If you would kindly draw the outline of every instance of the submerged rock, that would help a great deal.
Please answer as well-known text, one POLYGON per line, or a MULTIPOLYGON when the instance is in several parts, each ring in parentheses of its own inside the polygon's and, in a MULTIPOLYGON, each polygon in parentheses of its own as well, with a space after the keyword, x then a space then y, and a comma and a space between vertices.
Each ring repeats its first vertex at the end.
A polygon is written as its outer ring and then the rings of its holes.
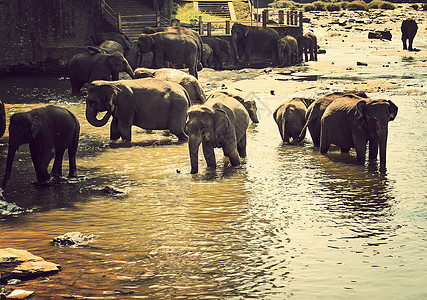
POLYGON ((42 257, 36 256, 25 250, 19 250, 11 248, 0 249, 0 283, 3 284, 7 282, 11 279, 18 279, 25 280, 41 276, 44 276, 54 274, 61 270, 61 266, 57 264, 45 261, 42 257))
POLYGON ((34 291, 30 291, 19 289, 15 289, 17 290, 13 290, 10 294, 6 296, 7 298, 5 299, 24 299, 29 297, 33 295, 34 293, 34 291))
POLYGON ((95 237, 95 235, 85 235, 80 232, 69 232, 54 238, 51 243, 56 246, 74 246, 72 247, 87 246, 95 237))
POLYGON ((2 194, 2 190, 0 188, 0 219, 3 218, 11 216, 20 214, 26 212, 30 212, 33 210, 29 209, 25 209, 19 206, 14 203, 10 203, 4 200, 4 198, 2 194))

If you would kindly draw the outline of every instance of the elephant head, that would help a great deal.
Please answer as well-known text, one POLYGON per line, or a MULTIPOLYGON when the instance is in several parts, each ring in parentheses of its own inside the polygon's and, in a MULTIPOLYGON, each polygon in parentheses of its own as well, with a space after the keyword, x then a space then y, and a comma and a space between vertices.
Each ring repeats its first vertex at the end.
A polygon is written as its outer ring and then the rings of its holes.
POLYGON ((213 148, 217 148, 222 146, 223 142, 229 142, 227 137, 230 133, 234 134, 234 129, 225 111, 218 108, 213 109, 205 105, 193 105, 188 111, 188 117, 185 126, 185 130, 189 137, 189 147, 191 166, 191 174, 198 173, 198 150, 201 143, 203 144, 203 150, 206 162, 209 167, 216 168, 216 163, 213 148))
POLYGON ((144 78, 152 78, 156 77, 154 75, 156 71, 155 69, 143 68, 137 68, 134 73, 135 77, 135 79, 144 78))
POLYGON ((363 127, 367 129, 369 142, 369 159, 375 159, 377 155, 379 146, 380 154, 380 165, 386 165, 386 151, 388 132, 388 122, 394 120, 397 114, 398 108, 392 101, 383 99, 379 100, 362 100, 358 102, 356 106, 357 110, 357 119, 362 122, 363 127))
POLYGON ((4 188, 11 175, 12 166, 15 154, 18 150, 20 146, 24 144, 29 143, 38 136, 41 130, 42 126, 41 122, 38 118, 27 113, 17 113, 12 115, 10 119, 9 132, 9 145, 5 173, 2 184, 2 188, 4 188))
POLYGON ((259 123, 259 121, 257 115, 257 109, 256 102, 253 100, 244 100, 242 103, 245 108, 248 112, 249 116, 253 123, 259 123))
POLYGON ((86 101, 86 118, 91 125, 97 127, 101 127, 106 124, 113 113, 115 109, 115 104, 116 97, 120 94, 121 90, 117 87, 106 82, 102 81, 94 81, 88 89, 88 93, 86 101), (97 117, 98 112, 102 112, 107 111, 102 119, 100 121, 97 117))
POLYGON ((1 100, 0 103, 0 138, 2 137, 5 132, 6 126, 6 120, 5 109, 4 105, 1 100))
POLYGON ((142 53, 150 52, 155 42, 153 38, 153 37, 150 36, 150 34, 141 34, 138 39, 138 40, 137 44, 141 54, 142 53))
POLYGON ((237 47, 237 43, 244 40, 249 32, 250 29, 246 26, 238 23, 234 23, 232 27, 231 34, 231 42, 233 50, 234 53, 237 60, 240 60, 239 55, 237 47))
MULTIPOLYGON (((114 53, 106 56, 106 62, 107 64, 113 72, 118 72, 116 73, 123 71, 127 73, 131 78, 134 78, 134 73, 132 68, 129 63, 124 56, 120 53, 114 53)), ((113 78, 113 80, 118 80, 118 78, 116 79, 113 78)))

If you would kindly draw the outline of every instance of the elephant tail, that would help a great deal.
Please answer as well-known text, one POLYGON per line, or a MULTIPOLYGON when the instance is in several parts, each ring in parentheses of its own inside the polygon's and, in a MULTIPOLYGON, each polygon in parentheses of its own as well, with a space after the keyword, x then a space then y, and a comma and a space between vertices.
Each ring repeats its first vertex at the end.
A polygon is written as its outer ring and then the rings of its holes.
POLYGON ((310 110, 308 117, 306 114, 306 121, 298 137, 298 140, 303 140, 306 134, 306 131, 308 126, 312 121, 314 117, 313 110, 314 109, 310 110))

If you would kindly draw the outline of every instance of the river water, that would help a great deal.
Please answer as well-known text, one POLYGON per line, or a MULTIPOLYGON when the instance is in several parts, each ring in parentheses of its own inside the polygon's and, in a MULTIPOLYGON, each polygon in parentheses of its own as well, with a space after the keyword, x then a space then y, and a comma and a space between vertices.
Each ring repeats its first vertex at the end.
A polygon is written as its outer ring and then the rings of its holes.
MULTIPOLYGON (((380 299, 426 299, 427 283, 426 138, 427 87, 425 68, 421 72, 411 77, 396 71, 392 77, 401 83, 402 88, 369 95, 373 98, 389 98, 400 108, 397 117, 389 126, 387 169, 381 172, 375 164, 357 165, 354 151, 342 156, 337 149, 323 156, 313 147, 309 136, 304 144, 299 146, 283 145, 271 113, 288 95, 276 96, 268 91, 252 93, 258 104, 260 123, 250 125, 248 130, 247 157, 239 167, 229 167, 218 149, 215 154, 219 163, 216 171, 207 171, 203 156, 199 155, 200 174, 191 175, 187 143, 178 143, 177 139, 160 132, 148 133, 138 128, 133 129, 133 148, 124 148, 109 142, 109 127, 94 128, 84 118, 84 97, 71 97, 68 82, 54 77, 8 77, 0 81, 0 97, 6 104, 7 115, 50 104, 66 107, 76 115, 82 125, 77 161, 79 180, 40 189, 34 185, 35 175, 27 146, 22 146, 16 156, 11 178, 4 194, 8 201, 35 211, 0 221, 0 248, 10 247, 24 249, 62 266, 62 270, 56 275, 28 281, 7 288, 22 288, 36 291, 34 299, 57 299, 62 296, 78 298, 101 299, 157 298, 161 299, 192 298, 343 299, 375 298, 380 299), (54 237, 72 231, 97 235, 89 246, 78 248, 52 246, 50 242, 54 237), (100 190, 106 186, 119 190, 121 194, 110 195, 100 190)), ((0 173, 5 172, 8 132, 0 141, 0 173)), ((245 70, 246 78, 260 75, 259 71, 245 70)), ((228 75, 230 71, 216 72, 217 79, 228 75)), ((419 61, 399 61, 409 67, 419 61)), ((393 74, 393 63, 387 72, 393 74)), ((69 169, 64 162, 64 174, 69 169)))

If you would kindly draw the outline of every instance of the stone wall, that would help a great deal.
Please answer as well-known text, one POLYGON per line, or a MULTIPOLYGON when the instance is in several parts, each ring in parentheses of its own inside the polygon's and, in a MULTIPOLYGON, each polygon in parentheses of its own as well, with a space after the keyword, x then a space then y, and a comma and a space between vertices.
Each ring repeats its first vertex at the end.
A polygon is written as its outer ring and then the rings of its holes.
POLYGON ((9 73, 31 72, 36 73, 49 73, 62 72, 69 58, 91 44, 90 35, 97 31, 110 31, 109 25, 103 18, 99 0, 0 0, 0 36, 2 40, 0 44, 0 74, 9 73))

